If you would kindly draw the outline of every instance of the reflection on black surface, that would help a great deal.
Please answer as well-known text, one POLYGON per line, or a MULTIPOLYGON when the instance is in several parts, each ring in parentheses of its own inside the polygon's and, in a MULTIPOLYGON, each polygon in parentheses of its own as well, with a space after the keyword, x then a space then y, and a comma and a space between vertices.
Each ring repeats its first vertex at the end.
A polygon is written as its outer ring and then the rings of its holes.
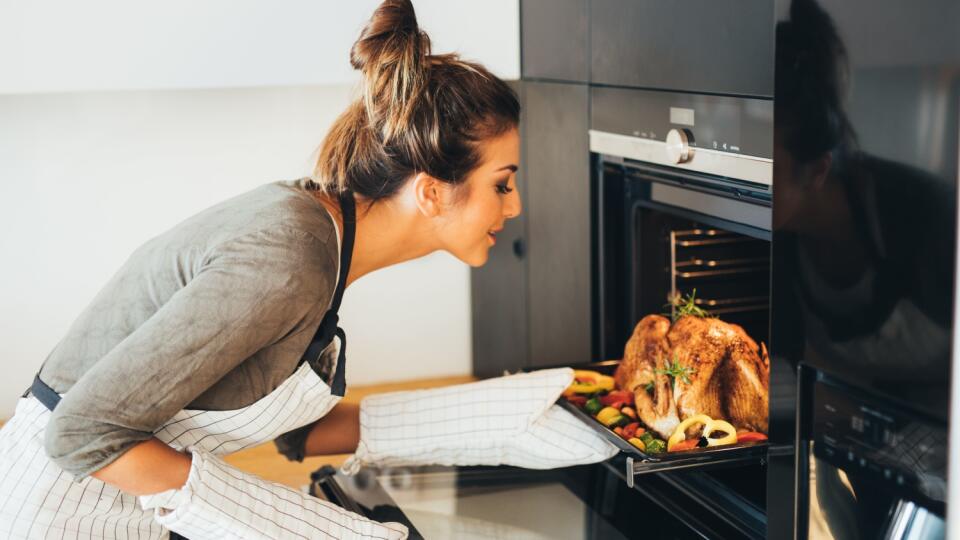
MULTIPOLYGON (((956 205, 960 79, 960 3, 949 0, 916 3, 905 0, 778 0, 775 106, 772 353, 776 364, 797 366, 800 362, 865 391, 879 402, 896 402, 906 410, 929 417, 945 437, 949 395, 956 232, 956 205)), ((880 474, 866 474, 871 467, 889 467, 895 481, 900 461, 881 461, 846 424, 812 427, 819 454, 831 458, 833 465, 811 457, 808 525, 811 538, 875 538, 890 526, 908 491, 880 474)), ((893 450, 910 454, 926 443, 906 436, 893 450)), ((810 405, 801 411, 801 430, 810 425, 810 405)), ((945 478, 927 478, 942 487, 945 478)))
POLYGON ((854 18, 847 1, 823 2, 825 9, 811 0, 791 1, 788 16, 778 24, 777 35, 774 238, 774 337, 776 353, 793 363, 804 362, 945 420, 947 411, 952 315, 957 165, 958 43, 956 39, 957 2, 867 2, 854 18), (931 9, 940 13, 912 44, 897 42, 897 54, 877 54, 887 40, 881 36, 890 29, 876 25, 900 9, 905 26, 931 9), (891 129, 881 119, 889 114, 903 118, 906 111, 910 121, 891 129))

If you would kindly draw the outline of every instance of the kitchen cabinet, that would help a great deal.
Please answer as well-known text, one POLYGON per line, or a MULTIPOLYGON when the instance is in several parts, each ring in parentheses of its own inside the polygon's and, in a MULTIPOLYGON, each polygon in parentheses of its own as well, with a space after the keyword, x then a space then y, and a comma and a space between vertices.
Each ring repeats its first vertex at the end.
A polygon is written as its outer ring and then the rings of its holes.
POLYGON ((583 363, 591 360, 591 302, 590 185, 588 125, 589 89, 586 85, 564 83, 526 82, 525 87, 526 132, 524 137, 527 187, 528 272, 530 367, 583 363))
POLYGON ((524 79, 543 79, 578 82, 587 82, 589 78, 588 33, 589 27, 588 18, 589 12, 587 0, 521 0, 521 68, 524 79))
POLYGON ((773 2, 752 0, 690 0, 680 3, 655 0, 592 0, 590 4, 590 82, 596 84, 754 96, 772 96, 774 68, 774 19, 773 2))

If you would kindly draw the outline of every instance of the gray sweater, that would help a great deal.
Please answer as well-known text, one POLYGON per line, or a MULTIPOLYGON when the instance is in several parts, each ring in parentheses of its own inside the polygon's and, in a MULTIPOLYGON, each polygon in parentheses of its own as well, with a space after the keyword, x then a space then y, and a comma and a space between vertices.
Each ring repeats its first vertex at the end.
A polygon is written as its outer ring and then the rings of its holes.
MULTIPOLYGON (((226 410, 247 406, 268 394, 293 373, 331 302, 339 265, 338 231, 331 215, 311 196, 309 179, 270 183, 205 210, 140 246, 87 306, 47 358, 40 377, 63 397, 45 429, 45 448, 50 459, 79 480, 116 459, 130 447, 151 437, 154 431, 181 409, 226 410)), ((285 435, 276 443, 287 456, 301 460, 306 428, 285 435)), ((329 346, 314 369, 326 378, 335 359, 329 346)))

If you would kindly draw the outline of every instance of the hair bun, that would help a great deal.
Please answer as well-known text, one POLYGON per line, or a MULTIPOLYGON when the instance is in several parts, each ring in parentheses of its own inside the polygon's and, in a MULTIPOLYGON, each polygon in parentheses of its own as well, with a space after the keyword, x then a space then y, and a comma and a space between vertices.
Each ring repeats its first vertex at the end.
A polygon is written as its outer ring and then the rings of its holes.
POLYGON ((366 71, 386 62, 397 62, 402 59, 411 60, 419 60, 418 67, 422 64, 422 59, 430 53, 430 41, 428 36, 419 29, 414 9, 411 0, 385 0, 375 11, 350 51, 350 62, 355 69, 366 71))

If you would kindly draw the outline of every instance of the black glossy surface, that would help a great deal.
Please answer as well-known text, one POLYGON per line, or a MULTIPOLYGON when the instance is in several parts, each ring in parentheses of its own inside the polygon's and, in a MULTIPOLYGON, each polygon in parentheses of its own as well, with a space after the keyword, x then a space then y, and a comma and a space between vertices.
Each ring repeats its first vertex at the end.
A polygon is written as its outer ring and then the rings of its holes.
POLYGON ((884 498, 895 502, 898 495, 904 495, 943 516, 946 502, 947 436, 946 427, 869 398, 821 375, 814 386, 812 410, 814 456, 846 472, 847 477, 861 486, 868 486, 871 492, 882 491, 887 494, 884 498))
POLYGON ((952 0, 921 2, 836 0, 819 4, 804 0, 779 3, 776 108, 774 220, 774 354, 793 365, 802 362, 901 404, 946 420, 952 327, 960 82, 960 4, 952 0))
MULTIPOLYGON (((836 507, 851 483, 865 500, 877 490, 871 482, 848 480, 835 482, 829 489, 807 481, 818 461, 837 478, 855 477, 861 454, 854 452, 856 466, 847 477, 838 474, 835 459, 847 459, 847 446, 858 444, 845 439, 843 453, 833 451, 826 437, 838 437, 834 429, 816 420, 815 380, 831 376, 881 406, 928 418, 932 425, 944 427, 947 419, 953 325, 960 86, 960 4, 952 0, 913 2, 905 0, 777 0, 775 103, 771 386, 799 371, 799 412, 792 403, 775 403, 771 387, 771 440, 786 440, 793 436, 795 412, 800 414, 798 517, 799 537, 807 537, 807 518, 818 497, 836 507)), ((791 498, 768 491, 770 535, 792 534, 786 502, 791 498)), ((849 532, 851 516, 838 511, 825 514, 826 527, 849 532)), ((770 486, 777 482, 793 491, 793 480, 782 473, 784 464, 771 464, 770 486)), ((890 500, 914 497, 907 488, 899 489, 894 478, 890 500)), ((899 449, 906 454, 919 449, 918 441, 908 438, 899 449)), ((879 523, 884 517, 869 509, 870 518, 879 523)), ((871 529, 861 529, 862 537, 871 537, 871 529)))

